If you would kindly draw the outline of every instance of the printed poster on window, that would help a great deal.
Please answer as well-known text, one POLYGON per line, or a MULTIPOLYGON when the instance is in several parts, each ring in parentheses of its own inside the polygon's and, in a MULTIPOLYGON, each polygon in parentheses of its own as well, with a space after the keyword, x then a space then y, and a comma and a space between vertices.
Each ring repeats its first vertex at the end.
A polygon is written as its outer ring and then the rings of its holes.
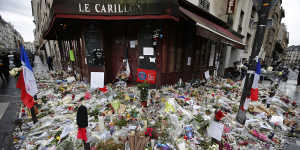
POLYGON ((156 74, 157 74, 156 70, 140 69, 139 67, 137 70, 137 82, 145 82, 145 81, 150 84, 155 84, 156 82, 156 74))

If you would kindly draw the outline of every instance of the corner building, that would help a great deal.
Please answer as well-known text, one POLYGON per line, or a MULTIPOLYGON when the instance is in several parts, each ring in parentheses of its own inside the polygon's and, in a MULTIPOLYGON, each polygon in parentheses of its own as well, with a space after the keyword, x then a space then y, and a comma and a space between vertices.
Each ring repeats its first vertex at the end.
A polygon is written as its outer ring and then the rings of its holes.
POLYGON ((228 44, 238 48, 243 48, 242 40, 227 28, 230 28, 226 23, 211 14, 203 8, 198 7, 187 1, 183 0, 150 0, 146 1, 138 0, 101 0, 55 0, 50 7, 50 11, 48 19, 44 25, 43 38, 49 40, 57 40, 60 52, 62 66, 66 69, 71 66, 75 74, 80 75, 81 79, 89 82, 91 72, 105 72, 105 82, 109 83, 114 81, 124 59, 128 59, 130 70, 129 83, 143 82, 145 79, 150 83, 157 86, 176 83, 180 77, 185 81, 197 78, 204 78, 204 71, 210 71, 211 75, 216 74, 221 54, 225 49, 228 44), (75 61, 71 61, 70 57, 70 53, 74 53, 75 61))

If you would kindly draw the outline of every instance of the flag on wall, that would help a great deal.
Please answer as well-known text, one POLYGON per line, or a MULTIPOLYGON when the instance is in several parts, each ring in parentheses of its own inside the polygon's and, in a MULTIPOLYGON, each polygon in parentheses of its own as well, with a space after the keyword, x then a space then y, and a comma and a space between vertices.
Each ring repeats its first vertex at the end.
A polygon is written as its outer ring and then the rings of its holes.
POLYGON ((261 65, 259 59, 256 66, 256 70, 255 75, 254 77, 252 86, 251 91, 251 95, 250 97, 252 101, 257 101, 258 99, 258 83, 260 79, 261 69, 261 65))
POLYGON ((32 67, 31 67, 29 59, 25 51, 24 47, 20 44, 20 50, 21 56, 22 70, 18 79, 16 87, 20 89, 21 91, 21 100, 22 100, 24 105, 29 108, 32 108, 34 104, 34 100, 33 98, 36 93, 38 92, 36 82, 34 75, 32 67))

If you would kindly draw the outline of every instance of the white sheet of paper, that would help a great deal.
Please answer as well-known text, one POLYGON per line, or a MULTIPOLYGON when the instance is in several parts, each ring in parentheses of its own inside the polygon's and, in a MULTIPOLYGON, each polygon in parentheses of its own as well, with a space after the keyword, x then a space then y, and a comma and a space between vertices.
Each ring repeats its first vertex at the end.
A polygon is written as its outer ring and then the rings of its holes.
POLYGON ((72 77, 68 77, 67 80, 68 83, 76 81, 75 77, 73 75, 72 77))
POLYGON ((210 137, 214 138, 219 141, 221 141, 222 136, 224 127, 224 124, 216 122, 217 121, 211 121, 208 128, 207 127, 207 132, 210 137))
POLYGON ((276 123, 280 125, 281 127, 283 124, 283 117, 281 116, 272 116, 271 120, 270 121, 270 122, 275 124, 276 123))
POLYGON ((178 149, 181 150, 186 150, 186 148, 185 143, 181 143, 179 144, 178 145, 178 149))
POLYGON ((132 125, 128 127, 130 130, 135 130, 136 128, 136 126, 132 126, 132 125))
POLYGON ((104 72, 91 72, 91 82, 90 80, 91 89, 99 88, 103 88, 104 86, 104 72))
POLYGON ((206 71, 205 73, 205 77, 208 81, 210 78, 209 71, 206 71))
POLYGON ((154 55, 154 48, 152 47, 143 47, 143 55, 154 55))
POLYGON ((187 65, 190 66, 191 64, 191 57, 188 57, 187 65))
POLYGON ((151 58, 152 57, 148 58, 151 60, 149 61, 155 63, 156 59, 157 58, 151 58))
POLYGON ((130 42, 130 48, 135 48, 136 46, 137 41, 135 40, 131 41, 130 42))

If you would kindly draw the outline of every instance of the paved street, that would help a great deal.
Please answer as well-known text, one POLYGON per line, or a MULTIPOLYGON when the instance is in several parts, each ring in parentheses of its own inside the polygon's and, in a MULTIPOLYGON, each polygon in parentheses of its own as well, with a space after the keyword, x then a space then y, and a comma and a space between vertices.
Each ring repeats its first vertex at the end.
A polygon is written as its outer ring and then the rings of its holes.
POLYGON ((0 83, 0 142, 0 150, 14 150, 13 144, 12 143, 13 139, 11 135, 12 132, 15 126, 13 121, 17 118, 17 114, 19 110, 21 104, 19 90, 15 88, 16 84, 16 83, 15 79, 11 78, 11 79, 8 83, 1 80, 0 83))
MULTIPOLYGON (((15 127, 14 122, 15 119, 17 119, 17 115, 20 109, 21 104, 20 95, 19 89, 16 88, 16 81, 15 79, 11 77, 10 81, 8 83, 1 80, 0 81, 0 142, 0 150, 14 150, 13 143, 12 145, 13 139, 11 135, 12 132, 15 127)), ((47 66, 44 64, 42 64, 40 58, 36 56, 35 59, 35 66, 34 71, 47 71, 47 66)))
MULTIPOLYGON (((289 75, 289 80, 287 82, 283 82, 280 86, 280 91, 288 95, 294 100, 296 100, 297 104, 300 105, 300 87, 297 87, 297 78, 298 72, 295 72, 291 71, 289 75)), ((290 143, 288 147, 288 150, 300 150, 300 138, 289 138, 289 141, 290 143)), ((300 123, 298 120, 298 125, 299 127, 300 123)), ((298 136, 299 137, 300 137, 299 133, 298 136)))

